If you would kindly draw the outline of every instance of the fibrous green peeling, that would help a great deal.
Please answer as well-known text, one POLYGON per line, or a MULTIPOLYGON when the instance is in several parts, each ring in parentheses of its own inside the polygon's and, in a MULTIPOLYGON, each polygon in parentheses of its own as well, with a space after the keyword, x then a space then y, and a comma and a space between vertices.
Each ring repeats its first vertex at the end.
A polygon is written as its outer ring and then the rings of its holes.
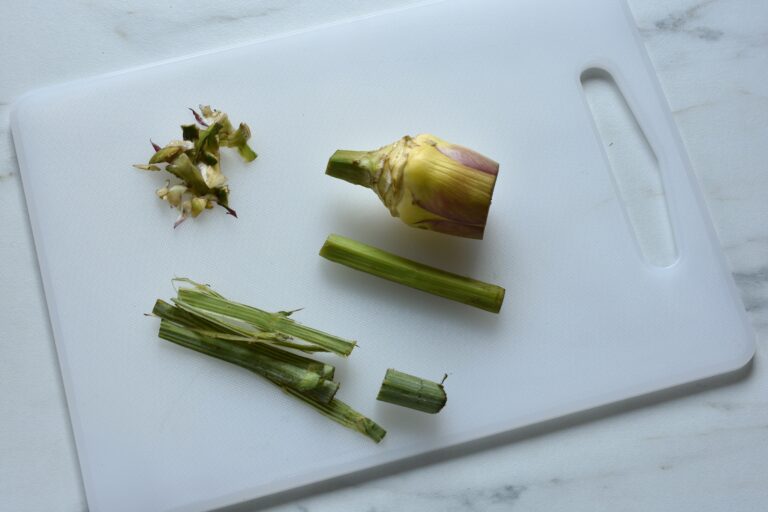
POLYGON ((289 394, 300 399, 322 414, 347 427, 362 433, 378 443, 387 433, 376 423, 335 398, 340 384, 334 380, 335 366, 291 351, 295 350, 307 353, 332 352, 342 356, 349 355, 357 343, 303 325, 290 318, 294 311, 281 311, 272 313, 228 300, 208 286, 183 278, 173 280, 180 285, 175 296, 168 302, 157 299, 152 314, 160 318, 159 338, 247 369, 263 377, 289 394))

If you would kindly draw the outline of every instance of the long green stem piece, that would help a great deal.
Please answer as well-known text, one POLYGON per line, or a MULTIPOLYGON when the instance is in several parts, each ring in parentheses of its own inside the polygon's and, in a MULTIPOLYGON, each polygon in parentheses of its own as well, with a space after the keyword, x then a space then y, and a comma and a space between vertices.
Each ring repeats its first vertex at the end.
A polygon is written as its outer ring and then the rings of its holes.
POLYGON ((438 383, 427 380, 392 369, 388 369, 380 389, 377 400, 386 402, 424 412, 432 414, 438 413, 446 404, 447 397, 442 383, 438 383))
POLYGON ((339 235, 331 234, 321 249, 319 255, 329 260, 378 277, 491 312, 498 313, 504 300, 505 289, 501 287, 428 266, 339 235))

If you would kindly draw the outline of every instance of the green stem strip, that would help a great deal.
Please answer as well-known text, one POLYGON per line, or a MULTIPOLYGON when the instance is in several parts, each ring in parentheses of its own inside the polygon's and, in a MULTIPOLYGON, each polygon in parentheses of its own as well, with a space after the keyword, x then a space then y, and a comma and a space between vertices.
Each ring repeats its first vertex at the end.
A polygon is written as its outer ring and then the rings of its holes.
POLYGON ((429 293, 495 313, 499 312, 504 299, 505 292, 504 288, 425 265, 339 235, 330 234, 319 254, 326 259, 375 276, 429 293))
POLYGON ((253 343, 248 340, 228 339, 227 335, 219 332, 209 333, 211 327, 205 321, 161 300, 157 300, 153 311, 154 315, 185 327, 204 338, 214 338, 219 340, 223 346, 233 345, 252 352, 257 357, 262 355, 303 369, 307 371, 319 374, 321 378, 329 380, 333 379, 336 370, 333 365, 272 347, 263 343, 253 343))
POLYGON ((318 374, 279 360, 256 354, 237 346, 230 344, 224 344, 212 339, 204 337, 180 325, 167 320, 161 320, 159 337, 168 341, 236 365, 254 372, 281 386, 292 389, 299 393, 305 393, 309 395, 320 403, 330 403, 339 387, 338 383, 330 380, 324 379, 318 374))
POLYGON ((372 420, 366 417, 343 402, 337 399, 333 399, 327 404, 318 403, 306 395, 289 388, 285 388, 285 391, 314 407, 317 411, 336 422, 346 427, 361 433, 378 443, 386 436, 386 430, 372 420))
POLYGON ((198 289, 183 288, 178 291, 178 302, 231 317, 245 322, 263 331, 280 333, 307 341, 340 355, 348 356, 356 345, 355 341, 345 339, 302 325, 289 318, 287 314, 271 313, 249 306, 230 301, 219 296, 213 295, 198 289))

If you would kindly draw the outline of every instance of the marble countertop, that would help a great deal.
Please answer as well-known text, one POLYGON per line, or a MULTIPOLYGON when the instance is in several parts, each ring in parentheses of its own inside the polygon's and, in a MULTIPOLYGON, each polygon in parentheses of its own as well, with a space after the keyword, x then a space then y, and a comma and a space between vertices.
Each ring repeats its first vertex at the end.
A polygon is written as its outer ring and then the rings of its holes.
MULTIPOLYGON (((274 511, 384 511, 619 510, 735 511, 764 510, 768 499, 768 374, 761 357, 768 351, 768 45, 768 3, 762 0, 629 0, 701 185, 722 245, 759 340, 754 363, 737 378, 718 386, 704 384, 657 400, 636 401, 633 408, 577 419, 523 434, 512 444, 458 456, 408 471, 275 505, 274 511)), ((147 1, 44 0, 7 7, 0 23, 0 270, 0 511, 85 511, 86 507, 8 122, 10 105, 21 93, 37 87, 253 39, 262 36, 412 3, 416 0, 336 0, 329 2, 271 0, 233 1, 225 5, 197 0, 159 4, 147 1)))

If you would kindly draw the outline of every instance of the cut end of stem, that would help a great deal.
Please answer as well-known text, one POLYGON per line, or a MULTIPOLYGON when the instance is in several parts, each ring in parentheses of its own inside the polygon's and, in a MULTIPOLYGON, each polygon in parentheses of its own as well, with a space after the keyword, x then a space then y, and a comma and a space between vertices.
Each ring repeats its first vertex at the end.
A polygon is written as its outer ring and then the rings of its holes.
POLYGON ((371 185, 371 176, 369 171, 362 162, 368 156, 368 152, 361 151, 338 150, 330 157, 326 170, 326 174, 333 177, 344 180, 353 184, 359 185, 369 188, 371 185))

